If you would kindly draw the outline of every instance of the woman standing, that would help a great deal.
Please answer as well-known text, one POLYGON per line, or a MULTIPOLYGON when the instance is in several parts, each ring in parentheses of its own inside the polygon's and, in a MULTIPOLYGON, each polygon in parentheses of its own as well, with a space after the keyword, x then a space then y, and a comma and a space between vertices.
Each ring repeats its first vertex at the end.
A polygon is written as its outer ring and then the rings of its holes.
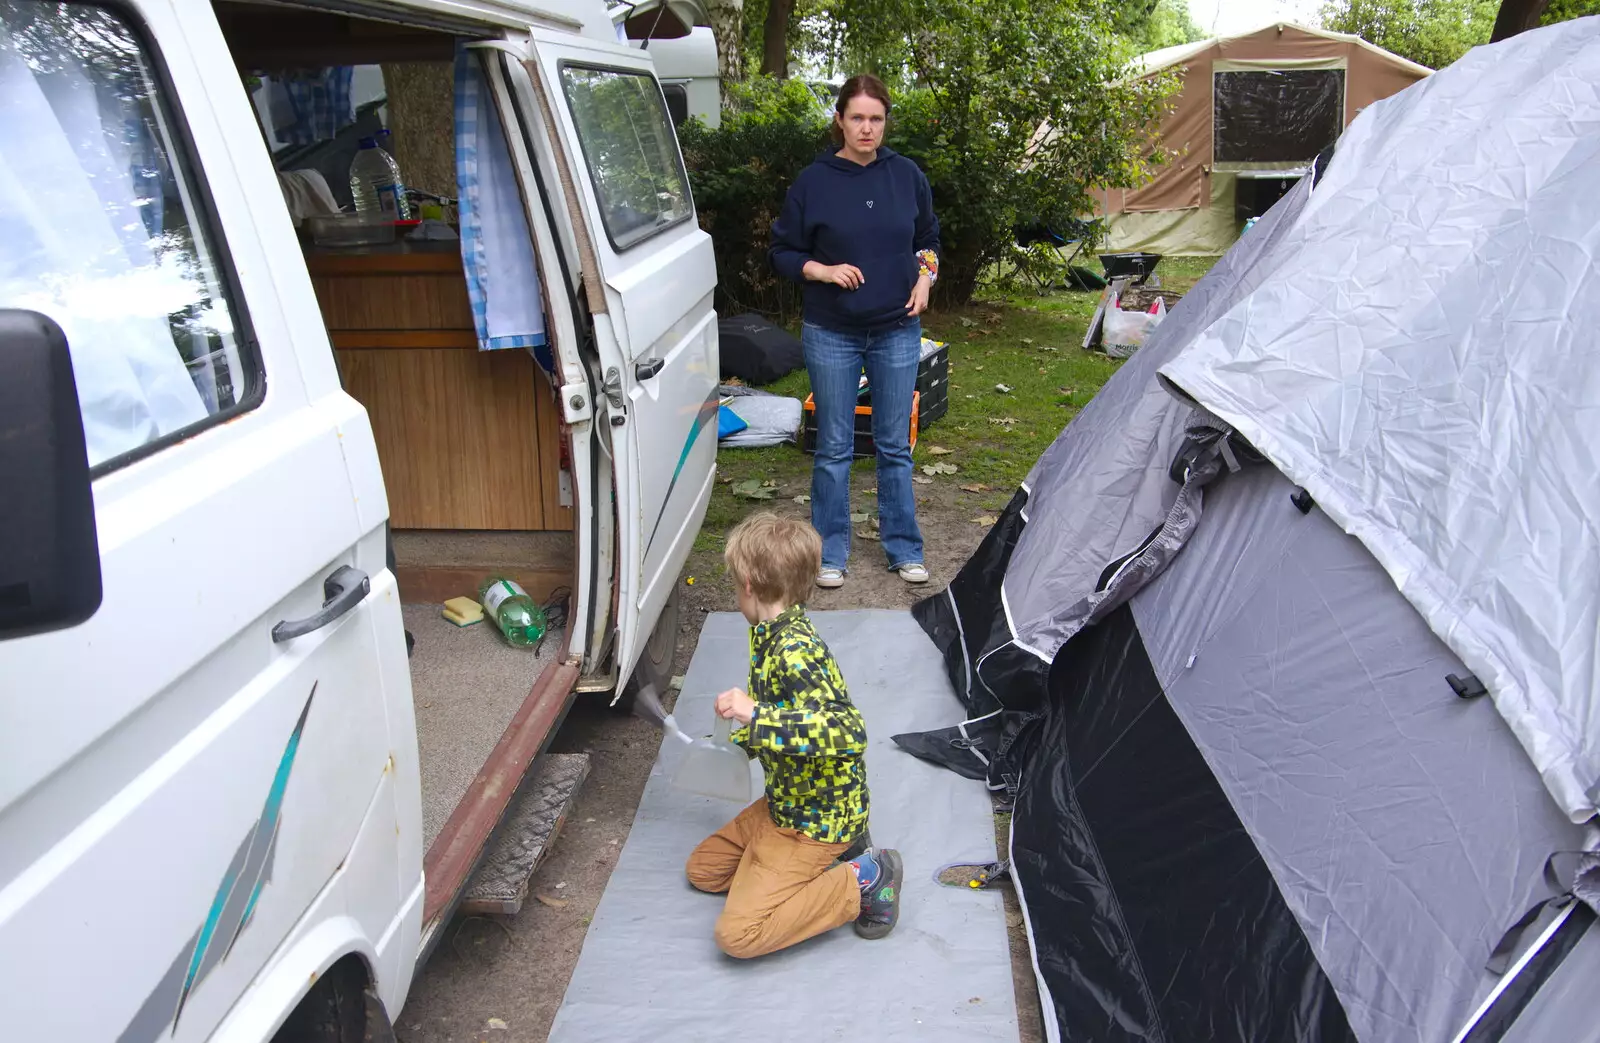
POLYGON ((833 132, 839 148, 822 154, 798 176, 772 229, 771 261, 778 275, 804 283, 803 347, 815 402, 818 433, 812 483, 812 522, 824 540, 818 586, 831 588, 843 585, 850 549, 850 474, 859 377, 864 367, 871 391, 881 537, 889 568, 911 584, 928 582, 921 535, 915 518, 909 424, 921 343, 920 317, 937 274, 938 227, 927 179, 914 162, 881 145, 891 102, 883 82, 869 74, 848 79, 838 94, 833 132))

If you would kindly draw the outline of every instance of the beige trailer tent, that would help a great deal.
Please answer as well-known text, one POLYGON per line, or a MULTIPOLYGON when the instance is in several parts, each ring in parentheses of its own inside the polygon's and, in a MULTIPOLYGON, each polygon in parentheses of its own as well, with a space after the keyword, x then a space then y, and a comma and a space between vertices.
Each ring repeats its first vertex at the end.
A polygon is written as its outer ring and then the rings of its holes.
POLYGON ((1098 192, 1098 216, 1107 227, 1106 251, 1150 251, 1168 255, 1215 255, 1228 250, 1248 218, 1265 212, 1308 168, 1311 161, 1334 140, 1362 109, 1429 75, 1430 70, 1353 36, 1279 23, 1243 36, 1212 39, 1150 52, 1138 60, 1140 75, 1151 76, 1176 69, 1181 84, 1159 126, 1157 142, 1170 156, 1147 183, 1136 189, 1098 192))

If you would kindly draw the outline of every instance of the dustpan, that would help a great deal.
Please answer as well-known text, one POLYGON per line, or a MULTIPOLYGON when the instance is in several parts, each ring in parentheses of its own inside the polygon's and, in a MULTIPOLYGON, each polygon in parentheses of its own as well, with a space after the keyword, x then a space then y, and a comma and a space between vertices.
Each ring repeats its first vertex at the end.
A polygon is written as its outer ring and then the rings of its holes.
POLYGON ((719 716, 715 719, 712 737, 695 740, 684 753, 672 781, 675 786, 692 793, 739 803, 748 803, 753 799, 749 758, 745 751, 731 742, 732 721, 719 716))

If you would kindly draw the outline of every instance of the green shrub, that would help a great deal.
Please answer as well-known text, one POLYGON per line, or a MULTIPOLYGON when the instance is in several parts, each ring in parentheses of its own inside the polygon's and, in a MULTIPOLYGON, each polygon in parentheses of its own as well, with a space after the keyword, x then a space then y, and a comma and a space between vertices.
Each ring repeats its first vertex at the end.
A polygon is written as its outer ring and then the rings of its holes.
POLYGON ((800 287, 775 276, 767 257, 772 222, 778 217, 793 179, 828 145, 828 121, 812 91, 799 81, 756 78, 730 88, 730 107, 715 130, 694 119, 678 132, 702 228, 712 236, 718 268, 717 306, 724 315, 758 311, 788 325, 800 315, 800 287))

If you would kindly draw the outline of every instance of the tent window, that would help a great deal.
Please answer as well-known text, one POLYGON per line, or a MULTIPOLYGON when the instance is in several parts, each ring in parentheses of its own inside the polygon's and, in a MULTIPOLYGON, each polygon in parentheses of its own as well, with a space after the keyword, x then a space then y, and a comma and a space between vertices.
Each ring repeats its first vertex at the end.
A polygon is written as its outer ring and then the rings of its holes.
POLYGON ((1308 163, 1337 138, 1344 123, 1345 69, 1320 69, 1316 70, 1263 70, 1216 72, 1214 79, 1214 160, 1219 163, 1308 163))

